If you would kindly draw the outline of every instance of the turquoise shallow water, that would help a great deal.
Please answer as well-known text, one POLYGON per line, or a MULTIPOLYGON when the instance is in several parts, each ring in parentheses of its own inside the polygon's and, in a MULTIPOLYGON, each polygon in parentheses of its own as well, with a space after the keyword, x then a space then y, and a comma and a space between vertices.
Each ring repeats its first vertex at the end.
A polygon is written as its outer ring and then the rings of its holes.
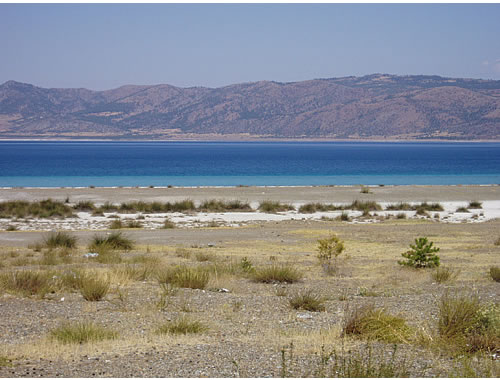
POLYGON ((365 184, 406 185, 413 184, 442 185, 465 184, 500 184, 500 143, 294 143, 286 142, 280 143, 156 142, 0 142, 0 187, 51 187, 106 186, 229 186, 246 185, 269 186, 348 185, 365 184))

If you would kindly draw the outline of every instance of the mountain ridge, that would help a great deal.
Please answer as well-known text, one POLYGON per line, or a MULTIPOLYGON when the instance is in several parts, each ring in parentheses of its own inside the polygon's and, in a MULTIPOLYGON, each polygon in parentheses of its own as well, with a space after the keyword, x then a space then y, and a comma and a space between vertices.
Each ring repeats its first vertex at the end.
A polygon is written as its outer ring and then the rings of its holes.
POLYGON ((110 90, 96 91, 83 88, 45 88, 10 80, 0 85, 0 138, 96 138, 157 139, 223 139, 229 137, 251 139, 364 139, 419 140, 423 139, 464 140, 500 140, 500 81, 417 75, 399 76, 387 74, 372 74, 360 77, 325 78, 294 82, 263 81, 240 83, 215 88, 205 87, 178 87, 167 84, 147 85, 126 85, 110 90))

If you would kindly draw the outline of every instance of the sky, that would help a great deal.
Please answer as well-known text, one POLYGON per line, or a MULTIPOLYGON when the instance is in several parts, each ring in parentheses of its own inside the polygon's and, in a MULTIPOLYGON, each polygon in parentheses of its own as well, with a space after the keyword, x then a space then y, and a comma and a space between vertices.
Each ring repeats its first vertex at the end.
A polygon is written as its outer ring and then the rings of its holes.
POLYGON ((43 87, 82 87, 95 90, 111 89, 127 84, 169 84, 181 87, 203 86, 218 87, 236 83, 266 80, 289 82, 320 78, 359 76, 375 73, 406 75, 420 74, 500 80, 500 4, 205 4, 0 4, 0 84, 10 79, 43 87))

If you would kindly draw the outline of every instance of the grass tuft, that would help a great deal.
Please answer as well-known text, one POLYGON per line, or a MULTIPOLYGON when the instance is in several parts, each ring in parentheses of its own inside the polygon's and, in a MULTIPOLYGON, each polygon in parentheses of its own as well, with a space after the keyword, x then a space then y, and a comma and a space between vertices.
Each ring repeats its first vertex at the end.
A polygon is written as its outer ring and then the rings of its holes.
POLYGON ((289 204, 285 204, 278 201, 261 201, 259 205, 259 210, 266 213, 270 213, 283 212, 288 211, 295 210, 294 206, 289 204))
POLYGON ((103 236, 95 235, 89 245, 88 249, 94 251, 99 251, 100 248, 114 249, 121 250, 131 250, 133 247, 133 241, 125 236, 120 232, 114 232, 107 236, 103 236))
POLYGON ((164 268, 157 270, 156 277, 160 284, 171 284, 171 285, 183 288, 204 289, 207 285, 210 278, 210 273, 206 268, 198 267, 177 266, 172 268, 164 268))
POLYGON ((476 201, 470 201, 468 207, 468 208, 475 209, 482 209, 482 202, 476 201))
POLYGON ((343 328, 343 335, 358 335, 366 338, 370 340, 376 340, 388 343, 409 343, 412 337, 412 329, 408 326, 403 318, 399 316, 394 316, 388 313, 383 309, 377 309, 372 305, 365 305, 346 312, 345 321, 343 328))
POLYGON ((50 337, 54 340, 66 344, 81 344, 117 338, 118 334, 114 331, 102 326, 96 324, 92 322, 74 322, 72 323, 68 322, 50 331, 50 337))
POLYGON ((81 275, 79 279, 79 289, 81 294, 85 300, 90 301, 100 301, 106 296, 109 291, 110 287, 110 282, 109 278, 105 278, 101 276, 96 272, 88 272, 81 275))
POLYGON ((274 264, 273 265, 259 268, 256 269, 252 276, 253 280, 257 282, 268 283, 293 283, 298 282, 302 278, 302 274, 298 270, 292 266, 283 264, 282 265, 274 264))
POLYGON ((46 236, 43 244, 48 248, 56 248, 60 247, 67 248, 71 249, 76 248, 77 242, 77 238, 64 231, 59 231, 57 232, 53 232, 46 236))
POLYGON ((294 295, 289 301, 290 305, 293 309, 310 311, 314 312, 323 311, 325 310, 324 302, 324 298, 315 295, 310 291, 306 291, 304 292, 300 292, 294 295))
POLYGON ((198 321, 193 321, 185 317, 181 317, 174 321, 167 322, 163 324, 156 329, 156 333, 161 335, 168 334, 183 334, 181 335, 190 334, 196 334, 204 332, 208 330, 208 327, 198 321))
POLYGON ((457 278, 460 273, 460 270, 454 269, 447 267, 438 267, 431 273, 431 277, 435 282, 440 283, 444 283, 450 281, 452 281, 457 278))

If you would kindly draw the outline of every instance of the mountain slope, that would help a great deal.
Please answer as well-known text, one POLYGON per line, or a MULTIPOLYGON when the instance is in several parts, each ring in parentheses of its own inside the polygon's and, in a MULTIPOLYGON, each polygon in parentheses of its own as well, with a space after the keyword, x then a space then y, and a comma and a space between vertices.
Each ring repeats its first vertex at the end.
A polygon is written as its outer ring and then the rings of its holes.
POLYGON ((400 76, 375 74, 370 76, 323 79, 289 83, 281 83, 265 81, 239 84, 218 88, 180 88, 168 85, 135 86, 129 85, 106 91, 92 91, 84 89, 46 89, 13 81, 9 81, 0 86, 0 137, 100 137, 123 138, 207 138, 237 136, 285 138, 374 138, 419 139, 432 138, 455 139, 500 139, 500 81, 445 78, 434 76, 400 76))

